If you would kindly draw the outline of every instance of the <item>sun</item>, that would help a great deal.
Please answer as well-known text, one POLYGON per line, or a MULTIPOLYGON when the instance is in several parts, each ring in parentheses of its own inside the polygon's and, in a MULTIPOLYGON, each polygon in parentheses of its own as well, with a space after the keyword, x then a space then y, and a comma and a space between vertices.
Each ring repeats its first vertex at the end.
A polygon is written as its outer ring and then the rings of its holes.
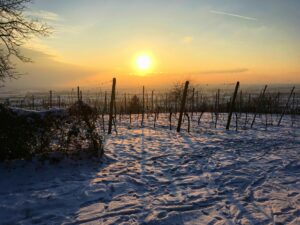
POLYGON ((139 69, 144 71, 150 69, 152 62, 151 58, 147 55, 141 55, 137 57, 136 61, 136 65, 138 68, 139 69))

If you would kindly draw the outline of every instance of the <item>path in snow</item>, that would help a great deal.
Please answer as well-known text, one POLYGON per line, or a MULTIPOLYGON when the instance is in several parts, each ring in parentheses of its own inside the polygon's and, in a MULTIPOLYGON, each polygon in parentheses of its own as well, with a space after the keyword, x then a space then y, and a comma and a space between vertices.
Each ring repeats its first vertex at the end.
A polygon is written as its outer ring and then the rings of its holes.
POLYGON ((71 161, 54 165, 24 164, 10 170, 1 165, 0 198, 0 219, 5 225, 19 221, 20 224, 85 224, 245 224, 300 224, 300 128, 273 128, 267 131, 255 130, 232 131, 226 132, 222 129, 215 129, 192 133, 191 135, 184 133, 180 134, 166 129, 139 128, 135 126, 133 129, 119 128, 119 136, 113 136, 106 142, 106 158, 101 165, 95 161, 83 161, 77 164, 71 161))

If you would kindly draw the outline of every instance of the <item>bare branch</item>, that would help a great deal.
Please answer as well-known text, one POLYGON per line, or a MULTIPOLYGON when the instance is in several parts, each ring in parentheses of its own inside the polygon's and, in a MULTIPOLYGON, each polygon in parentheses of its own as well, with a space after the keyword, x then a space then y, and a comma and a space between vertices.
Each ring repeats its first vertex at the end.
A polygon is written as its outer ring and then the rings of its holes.
POLYGON ((22 55, 20 51, 20 47, 28 40, 34 36, 46 36, 50 34, 49 27, 45 24, 41 23, 40 21, 27 18, 24 14, 26 7, 27 3, 31 3, 31 0, 0 0, 0 82, 4 82, 6 78, 16 78, 17 74, 15 70, 15 66, 10 62, 11 57, 14 56, 23 62, 29 62, 30 59, 22 55))

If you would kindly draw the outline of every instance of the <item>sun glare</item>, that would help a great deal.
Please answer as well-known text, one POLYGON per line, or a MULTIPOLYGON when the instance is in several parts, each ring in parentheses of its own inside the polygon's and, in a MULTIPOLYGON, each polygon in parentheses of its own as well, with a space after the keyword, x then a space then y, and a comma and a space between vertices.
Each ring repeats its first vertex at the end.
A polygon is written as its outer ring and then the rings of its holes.
POLYGON ((149 56, 145 55, 140 55, 142 56, 138 56, 136 60, 136 64, 139 69, 142 70, 147 70, 151 67, 152 61, 151 63, 151 58, 149 56))

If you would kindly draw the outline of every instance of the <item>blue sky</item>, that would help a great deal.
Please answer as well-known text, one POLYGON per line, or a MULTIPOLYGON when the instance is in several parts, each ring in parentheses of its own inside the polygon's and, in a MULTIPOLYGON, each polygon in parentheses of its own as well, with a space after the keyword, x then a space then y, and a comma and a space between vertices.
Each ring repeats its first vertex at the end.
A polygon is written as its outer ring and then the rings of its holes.
MULTIPOLYGON (((217 73, 215 78, 211 75, 213 71, 232 71, 237 70, 244 71, 241 80, 247 82, 285 82, 300 82, 299 77, 300 45, 298 40, 300 35, 300 27, 298 23, 300 19, 300 1, 294 0, 192 0, 65 0, 35 0, 28 10, 32 16, 45 20, 53 27, 54 33, 49 39, 36 39, 28 45, 31 50, 50 55, 49 59, 62 64, 60 68, 65 68, 68 75, 68 65, 75 66, 85 74, 82 80, 94 80, 98 77, 118 74, 123 77, 137 73, 132 65, 133 58, 141 52, 145 52, 153 57, 154 65, 150 74, 202 74, 200 78, 196 75, 193 79, 211 82, 222 77, 222 82, 238 79, 239 75, 228 77, 217 73), (206 70, 210 75, 205 76, 206 70)), ((29 73, 37 73, 37 66, 25 66, 29 73)), ((175 79, 179 79, 181 75, 177 75, 175 79)), ((73 83, 81 81, 76 79, 73 83)), ((48 70, 44 67, 43 72, 48 70)))

